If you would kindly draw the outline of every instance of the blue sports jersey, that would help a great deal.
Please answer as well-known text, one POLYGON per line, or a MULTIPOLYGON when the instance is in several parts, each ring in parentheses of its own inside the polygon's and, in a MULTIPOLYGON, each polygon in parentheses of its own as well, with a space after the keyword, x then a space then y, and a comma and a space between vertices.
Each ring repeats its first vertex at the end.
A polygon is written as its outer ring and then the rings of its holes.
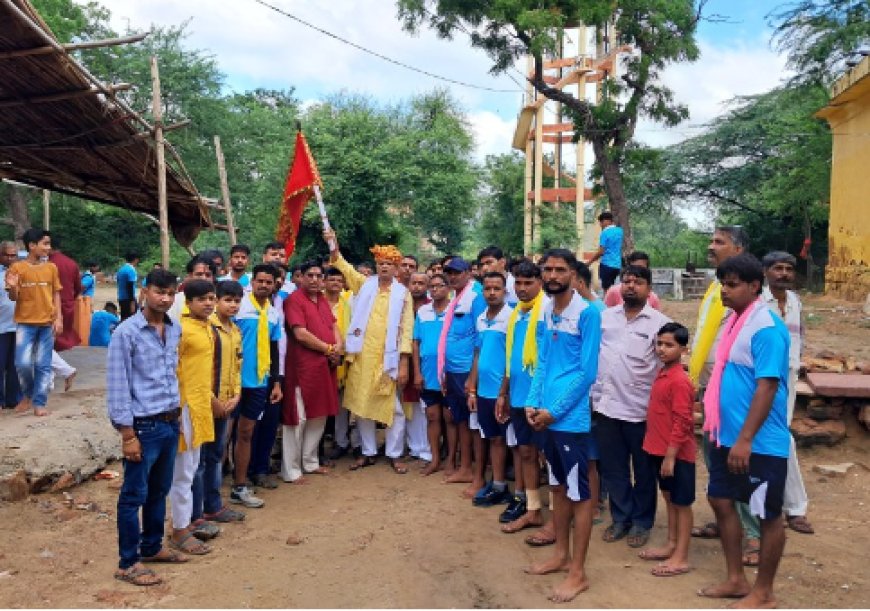
POLYGON ((93 298, 95 294, 96 282, 94 275, 89 271, 87 271, 82 274, 81 278, 82 296, 87 297, 93 298))
MULTIPOLYGON (((239 311, 234 320, 240 330, 242 337, 242 359, 241 384, 243 388, 260 388, 266 386, 268 371, 261 380, 257 377, 258 361, 257 357, 258 351, 257 337, 259 321, 259 316, 249 296, 246 295, 242 300, 239 311)), ((270 341, 278 341, 282 338, 281 317, 276 309, 269 303, 267 313, 270 341)))
POLYGON ((416 315, 413 333, 413 339, 419 342, 420 367, 423 378, 423 387, 427 390, 440 390, 441 386, 437 374, 437 349, 445 315, 444 311, 437 313, 431 302, 420 307, 416 315))
POLYGON ((548 427, 554 431, 589 433, 591 428, 591 413, 589 401, 590 389, 597 376, 601 331, 601 316, 598 310, 592 307, 581 297, 575 293, 570 303, 560 315, 553 313, 553 302, 549 303, 543 314, 547 332, 538 347, 538 363, 527 401, 526 406, 546 409, 555 419, 548 427))
POLYGON ((601 231, 599 243, 604 250, 601 260, 601 264, 613 268, 622 268, 622 255, 623 229, 615 225, 611 225, 601 231))
POLYGON ((488 311, 483 312, 477 319, 477 334, 478 368, 477 392, 480 397, 491 399, 497 399, 505 374, 506 362, 506 336, 507 326, 512 310, 510 306, 504 305, 494 318, 488 319, 488 311))
POLYGON ((751 401, 756 389, 756 381, 761 378, 778 378, 779 385, 768 416, 754 437, 752 445, 752 453, 788 458, 789 453, 790 435, 787 420, 789 346, 790 340, 787 328, 778 315, 773 314, 766 305, 762 305, 753 312, 745 323, 732 347, 723 372, 721 383, 720 416, 720 441, 724 446, 732 447, 736 441, 748 414, 751 401))
POLYGON ((604 311, 607 307, 603 300, 599 299, 596 299, 592 301, 586 300, 584 297, 584 301, 591 306, 599 311, 599 313, 604 311))
POLYGON ((138 276, 135 268, 129 263, 125 263, 118 271, 116 275, 117 293, 119 300, 136 300, 136 284, 138 276), (130 291, 130 286, 132 286, 132 294, 130 291))
POLYGON ((470 372, 473 360, 474 349, 477 342, 477 331, 476 322, 481 313, 485 311, 487 307, 484 297, 472 287, 457 306, 454 312, 453 320, 447 335, 445 362, 445 371, 452 373, 466 373, 470 372))
MULTIPOLYGON (((521 408, 525 406, 534 375, 534 368, 524 369, 522 361, 524 342, 531 314, 531 310, 525 312, 519 308, 514 333, 514 341, 512 346, 511 361, 511 370, 509 384, 510 407, 521 408)), ((542 316, 536 323, 537 327, 536 334, 539 348, 545 340, 546 326, 542 316)), ((541 306, 545 308, 549 298, 544 297, 545 303, 541 306)))
POLYGON ((115 327, 119 324, 120 320, 118 316, 103 310, 94 312, 91 319, 91 324, 88 342, 89 346, 98 347, 107 347, 111 338, 111 334, 115 327))

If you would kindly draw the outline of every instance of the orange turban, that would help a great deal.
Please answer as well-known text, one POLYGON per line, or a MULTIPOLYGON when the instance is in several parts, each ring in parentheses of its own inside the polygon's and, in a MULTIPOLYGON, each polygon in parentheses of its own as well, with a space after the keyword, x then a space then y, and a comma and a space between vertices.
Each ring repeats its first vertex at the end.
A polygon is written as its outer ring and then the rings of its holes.
POLYGON ((390 245, 376 245, 370 249, 370 250, 376 262, 383 261, 389 262, 398 265, 402 259, 402 255, 396 246, 390 245))

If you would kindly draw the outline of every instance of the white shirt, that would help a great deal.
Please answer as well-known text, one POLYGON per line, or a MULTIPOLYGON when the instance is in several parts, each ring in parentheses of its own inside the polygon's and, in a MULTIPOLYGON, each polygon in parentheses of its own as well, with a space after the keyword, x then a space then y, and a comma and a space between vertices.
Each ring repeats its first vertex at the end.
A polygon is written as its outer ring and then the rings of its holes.
POLYGON ((802 304, 797 294, 793 291, 787 289, 786 294, 785 313, 781 311, 778 301, 766 284, 761 295, 762 299, 768 306, 770 310, 782 318, 789 332, 790 337, 789 368, 795 370, 800 369, 800 362, 803 338, 802 311, 802 304))

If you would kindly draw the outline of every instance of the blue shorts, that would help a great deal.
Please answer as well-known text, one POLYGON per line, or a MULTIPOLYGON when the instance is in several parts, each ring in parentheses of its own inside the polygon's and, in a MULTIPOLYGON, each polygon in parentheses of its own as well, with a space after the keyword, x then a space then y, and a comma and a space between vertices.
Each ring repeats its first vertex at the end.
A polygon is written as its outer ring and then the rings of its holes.
POLYGON ((544 441, 544 434, 533 429, 527 421, 524 408, 514 408, 512 407, 510 411, 511 415, 510 421, 513 426, 516 439, 518 445, 532 445, 542 449, 544 441))
POLYGON ((565 487, 567 496, 571 501, 578 502, 589 500, 591 496, 588 475, 588 449, 590 434, 548 430, 544 432, 545 443, 543 449, 547 462, 549 477, 549 485, 554 486, 560 485, 565 487))
POLYGON ((467 404, 467 397, 465 391, 465 386, 469 373, 458 373, 444 372, 445 384, 445 403, 449 410, 454 424, 468 422, 469 418, 469 412, 467 404))
POLYGON ((766 520, 782 515, 785 483, 787 474, 787 458, 754 453, 750 454, 749 465, 749 473, 741 474, 732 473, 728 468, 727 459, 731 448, 724 446, 710 448, 710 467, 707 497, 731 499, 749 504, 751 514, 766 520))
POLYGON ((591 423, 591 430, 589 435, 588 452, 587 460, 594 461, 600 461, 600 452, 595 432, 596 423, 594 418, 591 423))
POLYGON ((677 506, 691 506, 695 500, 695 492, 696 472, 695 463, 676 459, 674 467, 674 473, 672 477, 662 477, 660 473, 664 457, 648 454, 650 462, 655 470, 660 490, 669 492, 671 503, 677 506))
POLYGON ((445 399, 443 393, 439 390, 422 389, 420 395, 420 397, 426 407, 429 407, 435 405, 443 406, 445 403, 445 399))
POLYGON ((257 388, 242 388, 239 402, 233 413, 233 417, 237 418, 240 416, 256 421, 260 419, 264 413, 269 396, 269 385, 257 388))
POLYGON ((496 399, 492 399, 478 396, 477 401, 477 413, 481 436, 486 439, 501 437, 505 437, 507 428, 507 422, 503 424, 499 423, 496 418, 495 409, 496 399))

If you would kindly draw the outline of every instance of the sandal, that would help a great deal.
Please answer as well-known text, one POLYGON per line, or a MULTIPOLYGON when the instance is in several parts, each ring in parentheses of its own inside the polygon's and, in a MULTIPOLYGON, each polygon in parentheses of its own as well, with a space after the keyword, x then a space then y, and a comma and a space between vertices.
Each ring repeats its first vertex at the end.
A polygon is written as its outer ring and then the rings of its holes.
POLYGON ((742 563, 744 566, 755 567, 759 566, 760 556, 760 547, 756 544, 748 545, 744 551, 742 557, 742 563))
POLYGON ((719 538, 719 530, 718 525, 714 522, 710 522, 701 527, 693 527, 691 531, 691 537, 710 539, 719 538))
POLYGON ((606 542, 613 542, 618 541, 625 537, 629 533, 629 528, 623 524, 613 523, 605 529, 602 535, 602 539, 606 542))
POLYGON ((798 533, 807 534, 814 534, 814 529, 808 521, 805 516, 787 516, 786 521, 787 526, 798 533))
POLYGON ((628 546, 634 548, 639 548, 644 546, 648 543, 650 536, 650 530, 646 529, 632 527, 628 534, 627 541, 628 546))
POLYGON ((402 463, 398 459, 390 458, 389 461, 391 467, 396 474, 405 474, 408 472, 408 468, 402 463))
POLYGON ((527 545, 534 547, 542 547, 555 544, 556 539, 555 534, 550 534, 542 529, 525 538, 524 541, 527 545))
POLYGON ((350 465, 349 470, 354 471, 372 466, 376 464, 376 460, 375 457, 369 456, 363 456, 358 460, 354 463, 350 465))
POLYGON ((172 537, 168 537, 168 545, 173 549, 192 555, 205 555, 213 551, 210 547, 198 541, 195 537, 194 531, 189 530, 177 541, 173 540, 172 537))
POLYGON ((141 557, 140 561, 144 563, 154 563, 179 564, 188 562, 188 559, 182 555, 175 552, 164 547, 159 550, 158 553, 152 556, 145 557, 141 557))
POLYGON ((195 521, 191 524, 193 533, 196 538, 202 541, 207 541, 216 537, 221 533, 221 529, 215 524, 202 518, 195 521))
POLYGON ((137 586, 147 587, 161 584, 163 581, 154 571, 146 567, 135 565, 127 569, 114 574, 115 579, 137 586))
POLYGON ((213 514, 204 513, 203 515, 204 519, 211 522, 222 523, 239 522, 245 520, 245 514, 234 510, 226 506, 224 506, 215 513, 213 514))

